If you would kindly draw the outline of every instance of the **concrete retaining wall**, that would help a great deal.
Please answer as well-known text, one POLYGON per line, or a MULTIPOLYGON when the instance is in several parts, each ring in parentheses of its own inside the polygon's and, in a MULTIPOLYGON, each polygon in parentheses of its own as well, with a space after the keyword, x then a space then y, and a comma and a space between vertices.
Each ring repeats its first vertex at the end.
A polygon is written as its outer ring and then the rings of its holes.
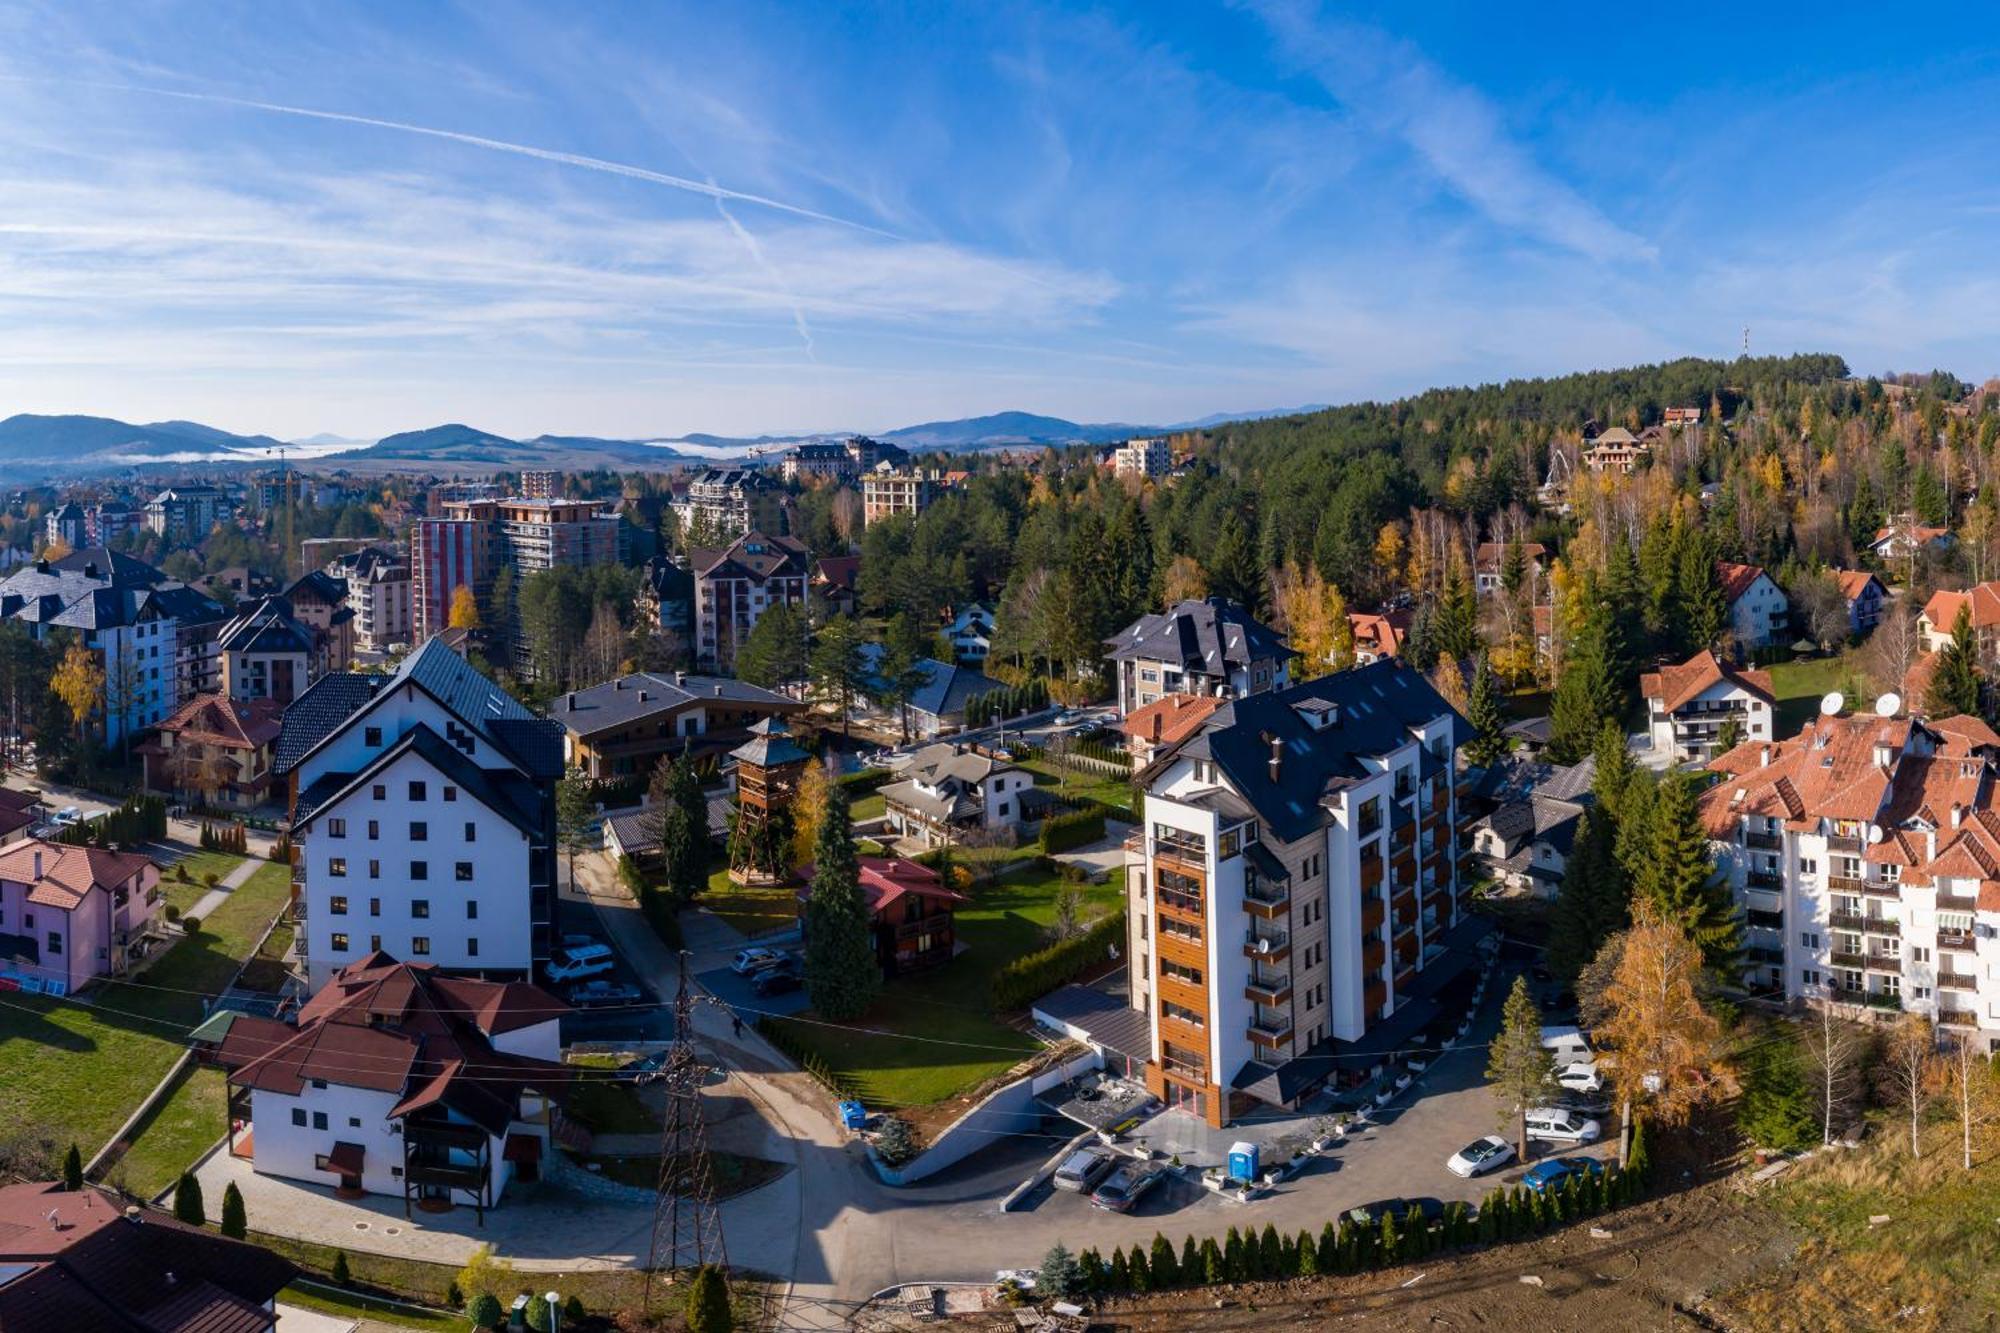
POLYGON ((888 1185, 899 1186, 912 1185, 954 1164, 995 1141, 996 1137, 1037 1130, 1043 1115, 1035 1100, 1038 1094, 1090 1070, 1103 1067, 1101 1054, 1091 1049, 1065 1063, 1036 1075, 1021 1078, 994 1091, 940 1133, 925 1151, 899 1167, 887 1166, 870 1146, 870 1160, 879 1178, 888 1185))

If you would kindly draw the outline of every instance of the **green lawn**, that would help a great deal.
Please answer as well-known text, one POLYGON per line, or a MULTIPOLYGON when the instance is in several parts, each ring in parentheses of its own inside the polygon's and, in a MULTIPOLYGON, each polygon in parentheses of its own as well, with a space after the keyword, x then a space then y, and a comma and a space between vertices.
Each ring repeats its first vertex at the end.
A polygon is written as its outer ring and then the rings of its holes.
POLYGON ((280 863, 264 863, 202 923, 196 935, 179 939, 136 979, 138 986, 108 985, 96 997, 100 1004, 139 1014, 172 1018, 191 1028, 204 1017, 204 998, 221 993, 252 953, 268 925, 290 898, 290 868, 280 863))
POLYGON ((335 1294, 319 1286, 309 1288, 293 1285, 284 1289, 278 1298, 286 1304, 359 1323, 385 1324, 400 1328, 424 1331, 433 1330, 456 1332, 465 1328, 468 1322, 463 1315, 407 1305, 350 1292, 335 1294))
POLYGON ((205 851, 192 854, 163 873, 162 886, 167 896, 167 904, 183 915, 210 889, 206 876, 213 874, 218 883, 246 859, 235 854, 205 851), (182 883, 178 873, 183 866, 189 879, 182 883))
POLYGON ((1774 724, 1777 737, 1788 738, 1796 734, 1818 711, 1825 694, 1836 691, 1843 693, 1849 710, 1866 708, 1874 702, 1874 687, 1865 675, 1844 655, 1780 663, 1768 668, 1778 702, 1774 724))
POLYGON ((184 1028, 176 1022, 149 1022, 134 1014, 96 1010, 74 1001, 57 1001, 21 994, 9 994, 0 1005, 0 1124, 19 1129, 40 1128, 64 1141, 74 1140, 87 1158, 106 1143, 138 1102, 158 1083, 179 1056, 184 1028))
POLYGON ((107 1167, 106 1178, 149 1200, 172 1186, 179 1175, 224 1133, 226 1097, 224 1074, 215 1068, 190 1067, 181 1077, 173 1092, 138 1126, 127 1150, 107 1167))
POLYGON ((852 802, 850 808, 850 818, 858 822, 879 818, 884 815, 886 807, 886 799, 879 790, 870 793, 852 802))
POLYGON ((1066 772, 1047 757, 1028 760, 1018 765, 1034 772, 1036 786, 1045 792, 1055 792, 1073 800, 1098 803, 1130 814, 1134 808, 1134 790, 1129 778, 1102 777, 1079 768, 1066 772))
MULTIPOLYGON (((660 1117, 646 1102, 635 1085, 602 1079, 578 1078, 569 1091, 566 1112, 596 1133, 652 1133, 660 1128, 660 1117)), ((626 1061, 624 1056, 612 1054, 572 1054, 567 1063, 595 1070, 613 1070, 626 1061)))
MULTIPOLYGON (((988 1008, 991 975, 1006 962, 1042 946, 1053 919, 1058 876, 1028 869, 970 889, 971 904, 957 911, 957 931, 966 951, 934 971, 891 982, 868 1013, 855 1026, 893 1035, 864 1034, 808 1022, 775 1020, 789 1040, 819 1056, 834 1072, 852 1078, 869 1106, 891 1108, 929 1105, 957 1095, 1010 1068, 1040 1047, 1030 1037, 996 1020, 988 1008)), ((1089 913, 1116 910, 1121 884, 1117 882, 1084 886, 1089 913)))
POLYGON ((699 903, 747 937, 791 926, 796 923, 798 904, 795 883, 771 887, 747 887, 731 883, 726 867, 713 871, 699 903))

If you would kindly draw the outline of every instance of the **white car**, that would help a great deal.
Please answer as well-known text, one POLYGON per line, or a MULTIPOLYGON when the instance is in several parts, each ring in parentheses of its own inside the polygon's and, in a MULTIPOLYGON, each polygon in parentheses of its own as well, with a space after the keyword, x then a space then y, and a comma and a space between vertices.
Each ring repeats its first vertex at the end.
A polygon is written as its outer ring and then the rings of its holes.
POLYGON ((740 950, 731 963, 731 971, 738 975, 747 976, 777 965, 785 956, 778 951, 762 946, 752 946, 740 950))
POLYGON ((1595 1142, 1601 1137, 1602 1129, 1600 1122, 1567 1108, 1557 1107, 1540 1107, 1527 1111, 1526 1130, 1528 1137, 1540 1140, 1583 1144, 1595 1142))
POLYGON ((1573 1063, 1558 1069, 1555 1079, 1556 1085, 1567 1091, 1593 1093, 1601 1091, 1603 1086, 1602 1076, 1595 1063, 1573 1063))
POLYGON ((545 974, 551 982, 571 982, 611 972, 616 964, 611 950, 602 943, 571 948, 558 948, 544 968, 545 974))
POLYGON ((1503 1167, 1515 1157, 1514 1147, 1504 1139, 1495 1135, 1489 1135, 1474 1141, 1452 1156, 1447 1163, 1448 1170, 1462 1177, 1475 1177, 1503 1167))

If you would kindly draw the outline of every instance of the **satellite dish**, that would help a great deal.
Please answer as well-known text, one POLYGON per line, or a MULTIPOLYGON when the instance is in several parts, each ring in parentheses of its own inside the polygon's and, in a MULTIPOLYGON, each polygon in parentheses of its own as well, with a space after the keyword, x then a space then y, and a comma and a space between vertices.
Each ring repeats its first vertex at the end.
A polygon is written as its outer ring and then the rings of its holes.
POLYGON ((1820 707, 1821 714, 1827 716, 1838 716, 1845 704, 1844 696, 1838 691, 1828 693, 1823 697, 1820 707))
POLYGON ((1874 708, 1878 716, 1886 719, 1895 717, 1902 707, 1902 700, 1898 694, 1892 691, 1879 696, 1874 708))
POLYGON ((1872 823, 1867 826, 1866 832, 1868 841, 1872 844, 1879 844, 1885 839, 1885 830, 1881 825, 1872 823))

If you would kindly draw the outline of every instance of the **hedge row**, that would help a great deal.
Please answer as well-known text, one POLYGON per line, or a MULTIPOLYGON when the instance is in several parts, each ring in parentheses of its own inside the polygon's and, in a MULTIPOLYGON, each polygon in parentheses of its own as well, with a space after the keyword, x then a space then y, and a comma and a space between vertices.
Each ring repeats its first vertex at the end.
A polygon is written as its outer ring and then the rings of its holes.
POLYGON ((996 1012, 1019 1010, 1053 989, 1068 982, 1105 957, 1114 945, 1122 950, 1125 944, 1125 913, 1122 909, 1094 923, 1080 935, 1008 962, 996 972, 992 980, 990 1002, 996 1012))
POLYGON ((1005 686, 973 696, 965 704, 965 726, 978 727, 996 720, 1015 716, 1047 706, 1050 698, 1048 680, 1034 677, 1016 686, 1005 686))
POLYGON ((1101 809, 1087 809, 1051 815, 1043 821, 1038 840, 1039 849, 1045 854, 1057 853, 1101 839, 1105 831, 1105 819, 1101 809))
POLYGON ((640 868, 630 857, 620 856, 617 862, 618 875, 661 940, 671 948, 679 949, 684 941, 678 919, 678 908, 671 895, 661 887, 649 883, 640 868))
POLYGON ((841 776, 838 780, 838 785, 845 789, 851 800, 873 793, 888 782, 894 774, 889 769, 872 768, 841 776))
POLYGON ((167 808, 164 799, 152 796, 133 796, 98 818, 80 821, 63 829, 53 840, 66 845, 131 846, 145 841, 163 839, 167 830, 167 808))
POLYGON ((818 1054, 796 1040, 784 1026, 767 1016, 759 1016, 755 1022, 756 1030, 777 1049, 798 1064, 802 1070, 839 1098, 859 1100, 861 1095, 858 1082, 851 1077, 832 1070, 818 1054))
POLYGON ((1186 1237, 1179 1251, 1159 1232, 1149 1245, 1115 1250, 1108 1261, 1092 1248, 1072 1257, 1060 1245, 1044 1260, 1037 1287, 1054 1296, 1137 1293, 1252 1281, 1360 1273, 1419 1260, 1429 1255, 1525 1239, 1633 1201, 1643 1195, 1646 1170, 1637 1140, 1631 1167, 1569 1177, 1560 1188, 1539 1194, 1518 1185, 1491 1191, 1476 1213, 1463 1201, 1448 1204, 1439 1223, 1418 1226, 1386 1215, 1376 1224, 1345 1219, 1325 1222, 1316 1237, 1309 1229, 1284 1237, 1270 1223, 1263 1229, 1230 1227, 1224 1239, 1186 1237))

